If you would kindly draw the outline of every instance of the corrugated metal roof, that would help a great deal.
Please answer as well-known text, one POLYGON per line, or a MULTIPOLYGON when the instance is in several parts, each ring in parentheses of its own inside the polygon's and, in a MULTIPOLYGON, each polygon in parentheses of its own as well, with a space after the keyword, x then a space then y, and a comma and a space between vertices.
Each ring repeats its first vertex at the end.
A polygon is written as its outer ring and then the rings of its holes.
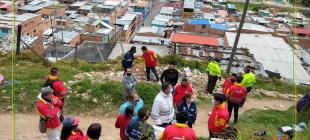
POLYGON ((225 25, 227 24, 211 24, 211 28, 219 30, 224 30, 224 31, 228 30, 227 26, 225 25))
POLYGON ((163 14, 172 15, 174 11, 174 8, 172 7, 162 7, 160 11, 160 14, 163 14))
POLYGON ((191 24, 196 25, 209 25, 210 24, 210 20, 208 19, 192 19, 188 22, 191 24))
POLYGON ((185 0, 184 2, 184 6, 182 7, 189 9, 194 9, 195 5, 194 6, 195 0, 185 0))
MULTIPOLYGON (((301 83, 306 84, 310 84, 310 77, 301 64, 300 60, 295 56, 294 57, 295 66, 295 71, 293 71, 293 54, 292 49, 282 38, 278 37, 274 37, 270 34, 241 34, 238 45, 238 48, 248 48, 251 54, 253 54, 257 61, 263 64, 264 69, 272 72, 279 73, 283 77, 292 81, 294 73, 295 82, 299 84, 301 83)), ((235 39, 236 33, 226 32, 226 34, 229 46, 233 46, 234 41, 235 39)))
MULTIPOLYGON (((77 36, 79 35, 79 33, 74 31, 63 31, 63 40, 65 43, 69 43, 71 41, 77 36)), ((60 30, 59 32, 55 33, 54 34, 55 38, 58 39, 62 39, 62 34, 60 30)))
POLYGON ((188 34, 180 33, 173 33, 171 36, 171 42, 181 43, 194 44, 206 45, 215 46, 219 46, 218 40, 217 39, 213 37, 201 36, 188 34))

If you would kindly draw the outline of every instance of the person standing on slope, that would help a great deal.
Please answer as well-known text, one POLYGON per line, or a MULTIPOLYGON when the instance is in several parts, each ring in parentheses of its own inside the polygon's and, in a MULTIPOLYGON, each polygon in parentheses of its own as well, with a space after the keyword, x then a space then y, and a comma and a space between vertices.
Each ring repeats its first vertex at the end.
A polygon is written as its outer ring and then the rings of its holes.
POLYGON ((208 76, 207 91, 210 94, 212 94, 214 89, 215 89, 216 84, 218 79, 221 80, 221 68, 219 64, 220 62, 220 58, 217 58, 213 60, 208 64, 207 68, 208 72, 208 76))
POLYGON ((161 78, 160 78, 162 83, 165 82, 169 82, 171 85, 173 89, 174 89, 174 88, 178 81, 179 75, 179 73, 177 69, 176 68, 176 62, 174 61, 172 62, 170 62, 169 68, 163 71, 162 76, 161 74, 161 78))
POLYGON ((135 75, 132 74, 132 72, 131 68, 127 68, 125 72, 125 76, 124 74, 122 81, 125 91, 125 96, 126 100, 128 96, 130 93, 135 93, 136 91, 136 89, 135 88, 138 82, 138 81, 135 75))
POLYGON ((160 140, 197 140, 197 137, 193 129, 193 128, 188 127, 187 123, 189 117, 187 112, 183 111, 176 114, 176 119, 177 123, 173 124, 170 125, 166 127, 160 140))
POLYGON ((213 94, 215 101, 215 106, 214 106, 211 114, 208 120, 208 127, 210 138, 215 138, 220 135, 220 134, 224 132, 224 128, 225 129, 228 122, 229 116, 229 114, 225 100, 226 99, 225 95, 219 93, 215 93, 213 94))
POLYGON ((132 46, 130 50, 124 54, 124 57, 122 61, 122 64, 124 71, 128 68, 132 68, 133 63, 135 58, 134 59, 134 55, 136 52, 136 47, 134 46, 132 46))
POLYGON ((141 57, 139 57, 140 60, 144 60, 146 68, 146 71, 147 81, 150 81, 150 72, 152 71, 155 77, 157 82, 159 83, 159 77, 157 73, 156 67, 158 63, 158 59, 157 55, 154 51, 150 50, 148 50, 146 46, 142 46, 141 49, 143 53, 141 57))
POLYGON ((115 127, 118 128, 120 128, 120 136, 121 140, 128 140, 128 139, 125 134, 125 130, 131 120, 133 115, 134 115, 134 110, 132 106, 128 106, 125 111, 125 114, 120 114, 117 119, 115 123, 115 127))
POLYGON ((252 72, 250 67, 246 67, 244 71, 242 83, 241 84, 246 87, 247 91, 247 93, 250 93, 252 89, 252 88, 256 82, 256 77, 254 73, 252 72))
POLYGON ((238 115, 239 107, 242 107, 246 99, 247 93, 247 91, 245 87, 241 84, 242 80, 242 76, 238 76, 237 80, 235 84, 231 86, 230 87, 228 90, 228 101, 229 119, 230 119, 232 112, 233 108, 234 110, 234 124, 236 124, 238 120, 238 115))
POLYGON ((80 122, 80 118, 76 117, 67 117, 64 119, 63 126, 61 133, 61 140, 84 140, 85 137, 82 131, 82 130, 79 129, 78 126, 80 122))

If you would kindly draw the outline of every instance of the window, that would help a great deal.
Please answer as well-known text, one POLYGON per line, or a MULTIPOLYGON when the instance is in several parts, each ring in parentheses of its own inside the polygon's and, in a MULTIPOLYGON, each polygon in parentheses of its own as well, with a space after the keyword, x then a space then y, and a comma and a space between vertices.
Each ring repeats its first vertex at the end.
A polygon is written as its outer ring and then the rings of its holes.
POLYGON ((34 30, 34 33, 36 33, 36 30, 34 30))
POLYGON ((206 29, 206 25, 202 25, 202 29, 206 29))

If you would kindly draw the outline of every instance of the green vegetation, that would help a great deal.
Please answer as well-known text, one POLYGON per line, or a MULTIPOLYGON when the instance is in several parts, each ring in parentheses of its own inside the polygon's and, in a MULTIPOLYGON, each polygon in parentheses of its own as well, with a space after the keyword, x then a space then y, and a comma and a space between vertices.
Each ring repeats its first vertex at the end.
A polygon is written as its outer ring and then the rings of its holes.
MULTIPOLYGON (((292 90, 293 86, 290 84, 282 82, 281 81, 277 79, 267 80, 258 79, 256 85, 254 86, 258 89, 263 89, 271 91, 276 91, 280 93, 290 94, 294 94, 294 92, 292 90)), ((308 86, 300 85, 296 85, 295 89, 297 94, 305 94, 307 90, 310 90, 310 87, 308 86)))
POLYGON ((183 59, 180 55, 171 54, 173 55, 169 55, 164 57, 159 58, 159 62, 162 64, 167 64, 167 65, 172 61, 174 61, 178 63, 177 66, 180 68, 184 67, 188 67, 192 69, 197 69, 202 72, 206 72, 206 70, 208 62, 206 61, 191 60, 187 60, 183 59))
MULTIPOLYGON (((248 10, 253 11, 257 11, 263 9, 268 8, 268 6, 261 4, 257 4, 249 3, 248 10)), ((238 11, 243 11, 243 10, 245 3, 239 2, 227 2, 230 4, 235 4, 237 8, 238 11)))
MULTIPOLYGON (((267 131, 268 139, 270 139, 274 137, 277 133, 277 129, 280 127, 287 126, 291 126, 293 121, 294 121, 293 116, 293 107, 285 111, 271 110, 257 111, 259 110, 252 110, 245 113, 240 116, 238 127, 238 139, 253 139, 254 137, 254 132, 256 131, 260 131, 264 130, 267 131)), ((310 122, 309 118, 310 114, 310 110, 306 110, 301 114, 297 114, 297 119, 296 123, 302 122, 306 122, 306 124, 309 124, 310 122)), ((296 139, 309 139, 310 137, 309 130, 305 130, 305 131, 298 133, 296 133, 296 139)))

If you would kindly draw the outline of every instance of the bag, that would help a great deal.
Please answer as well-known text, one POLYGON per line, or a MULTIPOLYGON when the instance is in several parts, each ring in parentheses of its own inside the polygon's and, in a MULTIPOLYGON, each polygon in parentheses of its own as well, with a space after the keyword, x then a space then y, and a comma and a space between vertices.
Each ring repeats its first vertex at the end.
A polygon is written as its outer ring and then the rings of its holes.
POLYGON ((41 118, 43 117, 40 117, 39 126, 39 131, 42 133, 46 133, 47 131, 46 125, 47 121, 48 120, 41 118))

